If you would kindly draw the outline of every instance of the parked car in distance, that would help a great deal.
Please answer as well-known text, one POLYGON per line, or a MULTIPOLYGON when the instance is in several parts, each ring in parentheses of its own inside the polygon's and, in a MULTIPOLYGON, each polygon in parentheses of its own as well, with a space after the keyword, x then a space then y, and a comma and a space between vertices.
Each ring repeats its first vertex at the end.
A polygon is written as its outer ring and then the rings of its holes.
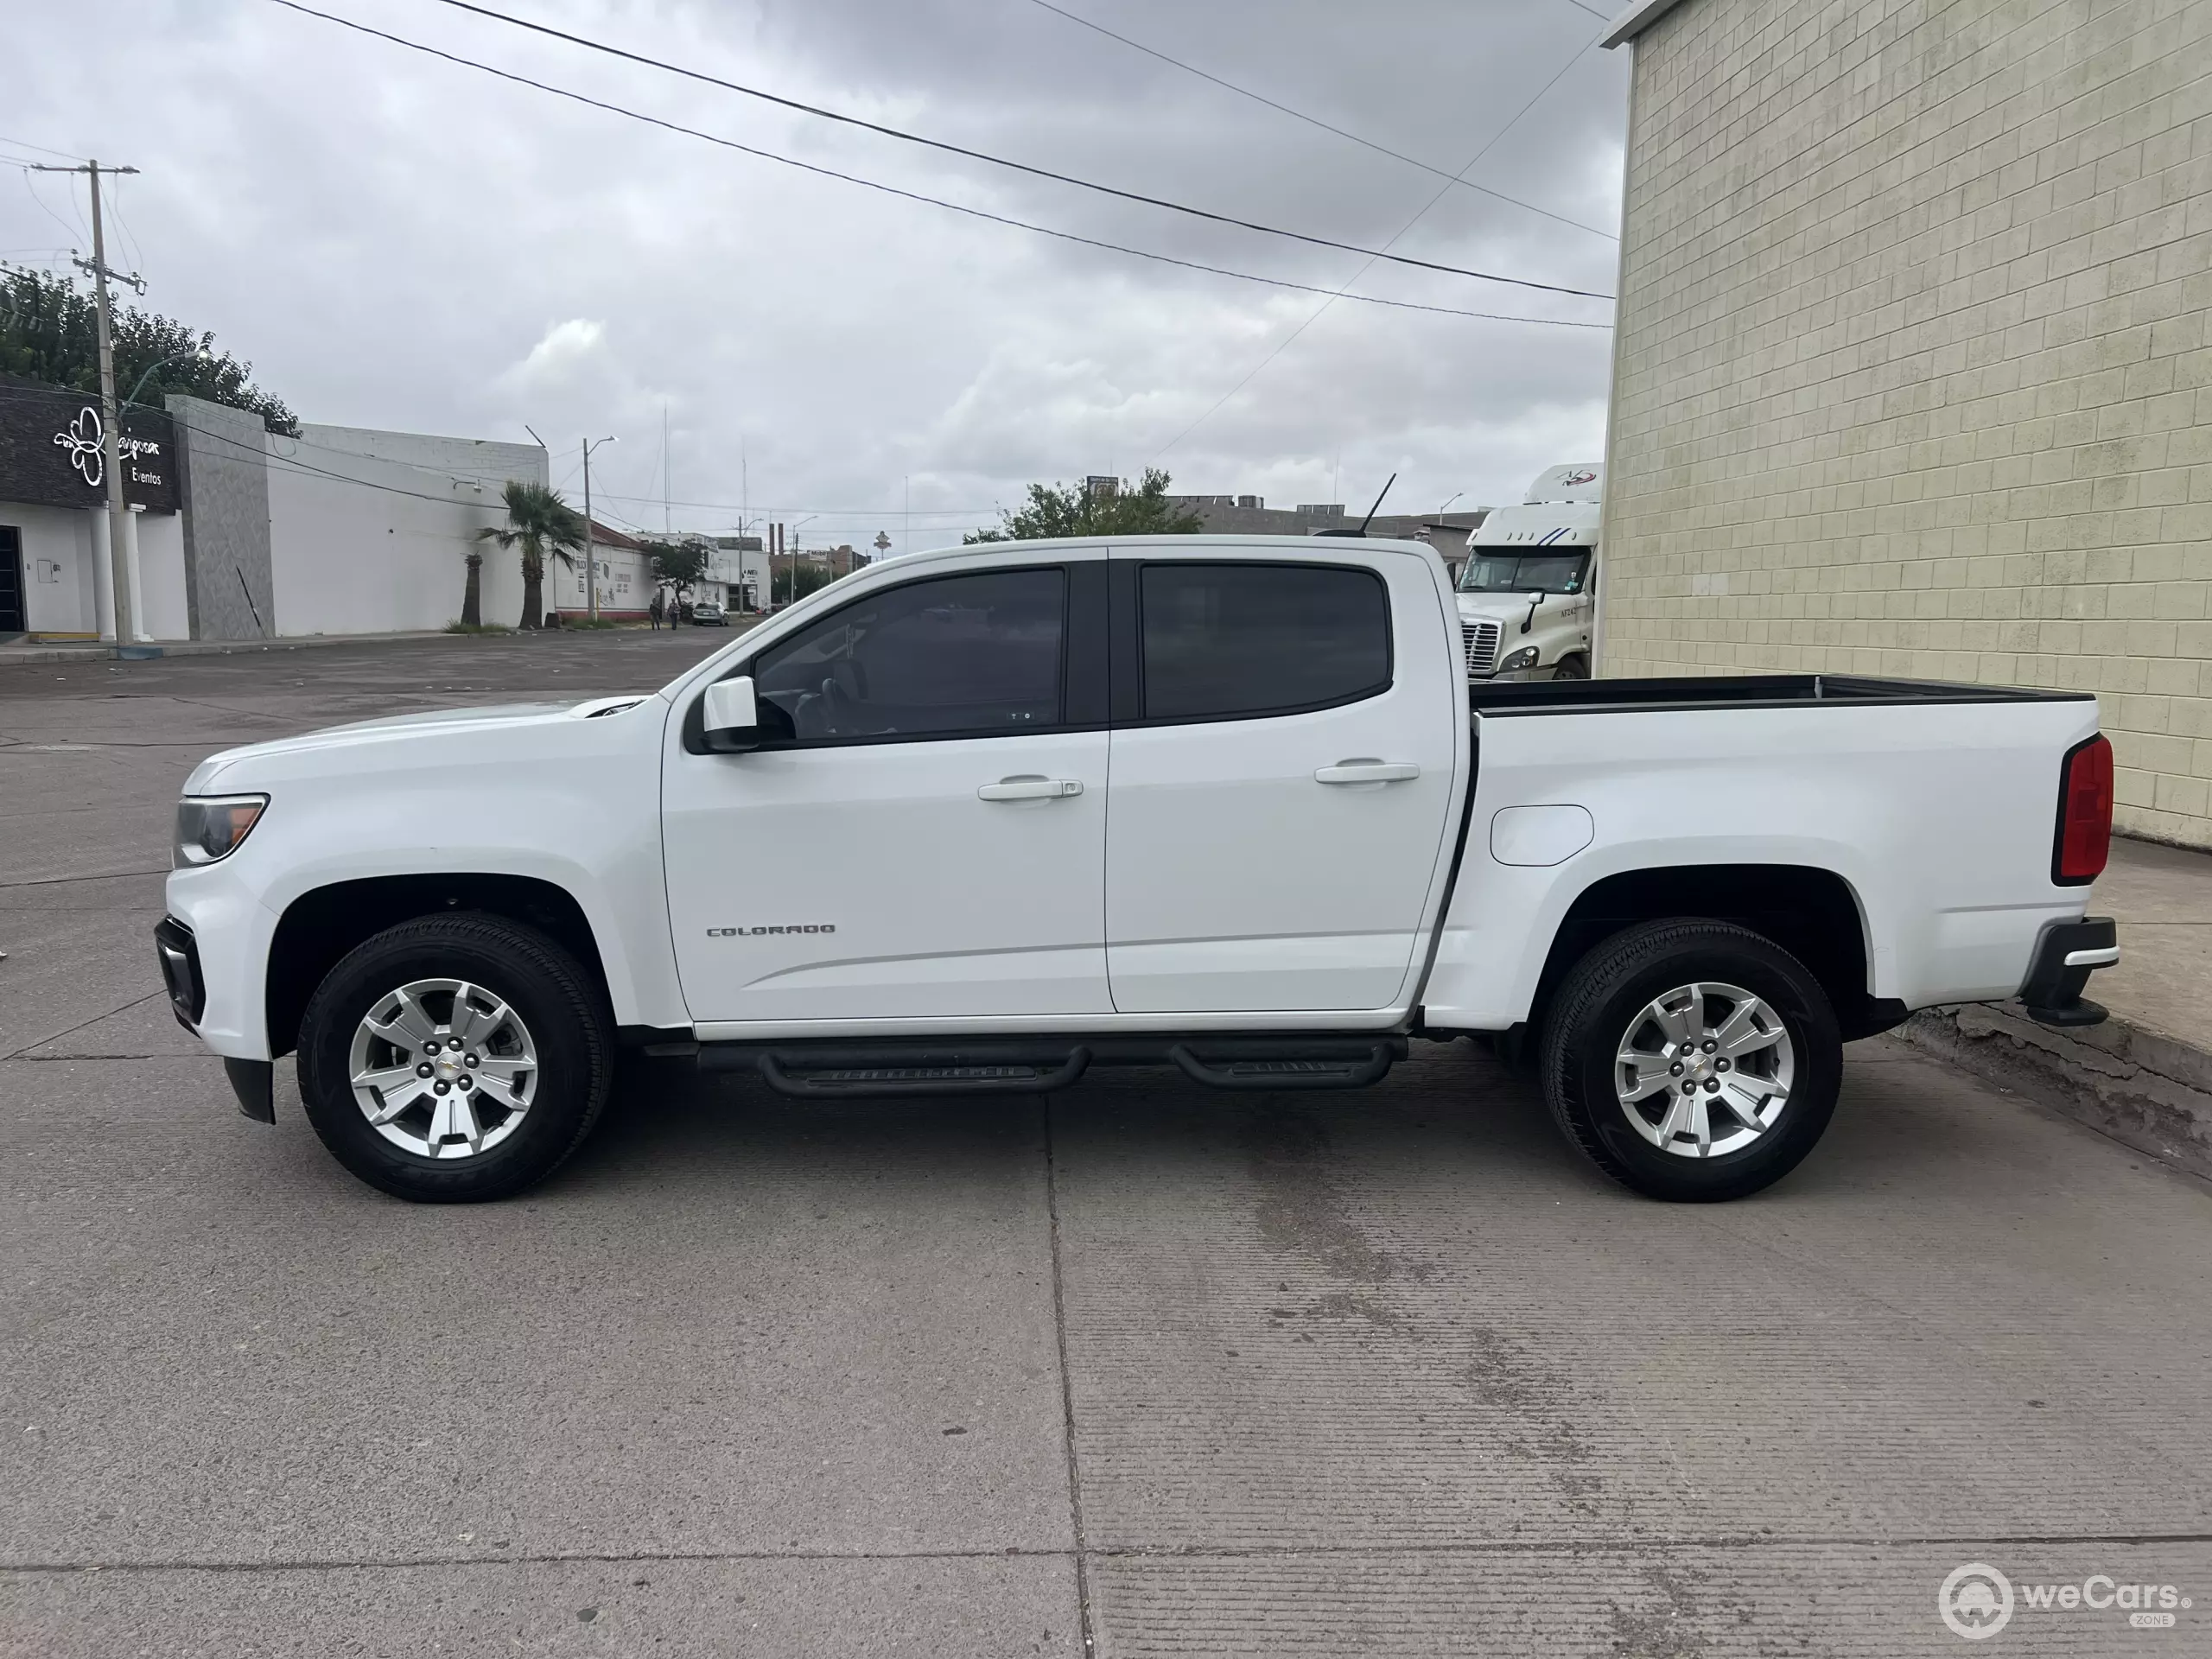
POLYGON ((691 620, 694 626, 726 627, 729 626, 727 613, 721 605, 709 602, 696 604, 691 609, 691 620))
POLYGON ((1373 1084, 1420 1039, 1479 1035, 1533 1063, 1567 1139, 1621 1183, 1663 1199, 1721 1200, 1765 1188, 1808 1154, 1836 1107, 1844 1046, 1932 1005, 2012 997, 2052 1025, 2095 1023, 2085 982, 2119 956, 2113 922, 2082 914, 2110 837, 2113 757, 2089 695, 1813 675, 1470 684, 1449 572, 1422 543, 1215 537, 980 544, 900 557, 802 600, 656 690, 562 704, 407 714, 223 752, 186 780, 157 950, 177 1017, 222 1059, 245 1111, 273 1120, 273 1062, 295 1052, 304 1111, 330 1151, 360 1179, 413 1200, 489 1199, 529 1188, 574 1152, 607 1103, 618 1050, 686 1059, 804 1100, 1045 1093, 1104 1065, 1159 1065, 1221 1090, 1281 1091, 1373 1084), (777 849, 772 885, 731 884, 733 848, 777 849))

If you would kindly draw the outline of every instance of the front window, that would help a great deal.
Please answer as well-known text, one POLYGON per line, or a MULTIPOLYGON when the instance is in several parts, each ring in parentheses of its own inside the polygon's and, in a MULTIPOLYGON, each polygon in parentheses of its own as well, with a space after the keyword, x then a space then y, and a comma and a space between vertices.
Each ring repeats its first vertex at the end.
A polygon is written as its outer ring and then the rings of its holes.
POLYGON ((1508 550, 1476 550, 1462 570, 1459 588, 1460 592, 1534 594, 1573 595, 1584 592, 1591 556, 1586 548, 1562 551, 1523 552, 1508 550))
POLYGON ((762 652, 753 668, 764 728, 801 742, 893 737, 1001 736, 1056 726, 1063 718, 1062 683, 1066 577, 1057 567, 982 572, 921 580, 869 594, 762 652))

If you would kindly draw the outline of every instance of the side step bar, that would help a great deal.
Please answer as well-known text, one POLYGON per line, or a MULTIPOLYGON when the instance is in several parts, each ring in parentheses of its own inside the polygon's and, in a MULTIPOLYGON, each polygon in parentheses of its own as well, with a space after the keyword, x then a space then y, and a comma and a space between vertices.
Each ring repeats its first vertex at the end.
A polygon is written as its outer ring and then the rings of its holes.
POLYGON ((710 1043, 698 1045, 696 1061, 702 1071, 756 1072, 771 1089, 789 1097, 819 1099, 1047 1093, 1071 1086, 1094 1065, 1173 1065, 1192 1080, 1213 1088, 1248 1091, 1362 1088, 1380 1081, 1408 1050, 1402 1033, 1285 1033, 1243 1036, 1197 1033, 962 1039, 934 1044, 911 1041, 710 1043))
POLYGON ((1090 1062, 1090 1051, 1079 1046, 1058 1060, 938 1064, 886 1065, 879 1057, 833 1051, 761 1051, 756 1059, 759 1075, 775 1091, 793 1097, 880 1097, 888 1096, 938 1096, 992 1093, 1043 1094, 1069 1086, 1079 1078, 1090 1062))

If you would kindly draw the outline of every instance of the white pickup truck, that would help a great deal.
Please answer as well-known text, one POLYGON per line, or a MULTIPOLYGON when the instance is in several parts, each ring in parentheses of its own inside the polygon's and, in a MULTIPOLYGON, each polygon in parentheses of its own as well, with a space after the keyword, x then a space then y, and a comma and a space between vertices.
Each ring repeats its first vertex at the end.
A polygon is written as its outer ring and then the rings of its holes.
POLYGON ((2118 957, 2111 921, 2082 917, 2110 833, 2112 757, 2088 696, 1810 676, 1467 686, 1450 576, 1417 543, 1197 537, 957 548, 860 570, 739 638, 659 691, 574 704, 414 714, 226 752, 187 781, 157 951, 179 1018, 222 1058, 245 1112, 273 1120, 272 1061, 295 1050, 304 1110, 332 1153, 364 1180, 415 1200, 488 1199, 542 1180, 592 1128, 625 1048, 742 1071, 801 1098, 1045 1092, 1111 1064, 1162 1065, 1223 1089, 1277 1090, 1374 1084, 1417 1039, 1484 1033, 1535 1062, 1560 1127, 1606 1173, 1657 1198, 1725 1199, 1768 1185, 1808 1154, 1836 1103, 1842 1046, 1928 1005, 2019 995, 2038 1019, 2089 1024, 2087 975, 2118 957))

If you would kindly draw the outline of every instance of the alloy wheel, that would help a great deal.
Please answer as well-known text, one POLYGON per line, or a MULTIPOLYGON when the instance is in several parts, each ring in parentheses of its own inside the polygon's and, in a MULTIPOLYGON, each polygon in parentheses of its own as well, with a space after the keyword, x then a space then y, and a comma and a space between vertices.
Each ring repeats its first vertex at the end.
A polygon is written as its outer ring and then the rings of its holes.
POLYGON ((1756 995, 1738 986, 1707 982, 1681 985, 1653 999, 1632 1018, 1618 1045, 1615 1071, 1616 1094, 1625 1119, 1646 1141, 1673 1155, 1700 1160, 1744 1150, 1770 1133, 1788 1106, 1796 1059, 1787 1027, 1776 1011, 1756 995))
POLYGON ((421 1157, 447 1160, 480 1156, 513 1135, 529 1109, 540 1080, 537 1049, 529 1029, 512 1008, 495 994, 463 980, 435 977, 404 983, 377 1000, 358 1024, 350 1048, 348 1071, 354 1097, 368 1122, 387 1141, 421 1157))

